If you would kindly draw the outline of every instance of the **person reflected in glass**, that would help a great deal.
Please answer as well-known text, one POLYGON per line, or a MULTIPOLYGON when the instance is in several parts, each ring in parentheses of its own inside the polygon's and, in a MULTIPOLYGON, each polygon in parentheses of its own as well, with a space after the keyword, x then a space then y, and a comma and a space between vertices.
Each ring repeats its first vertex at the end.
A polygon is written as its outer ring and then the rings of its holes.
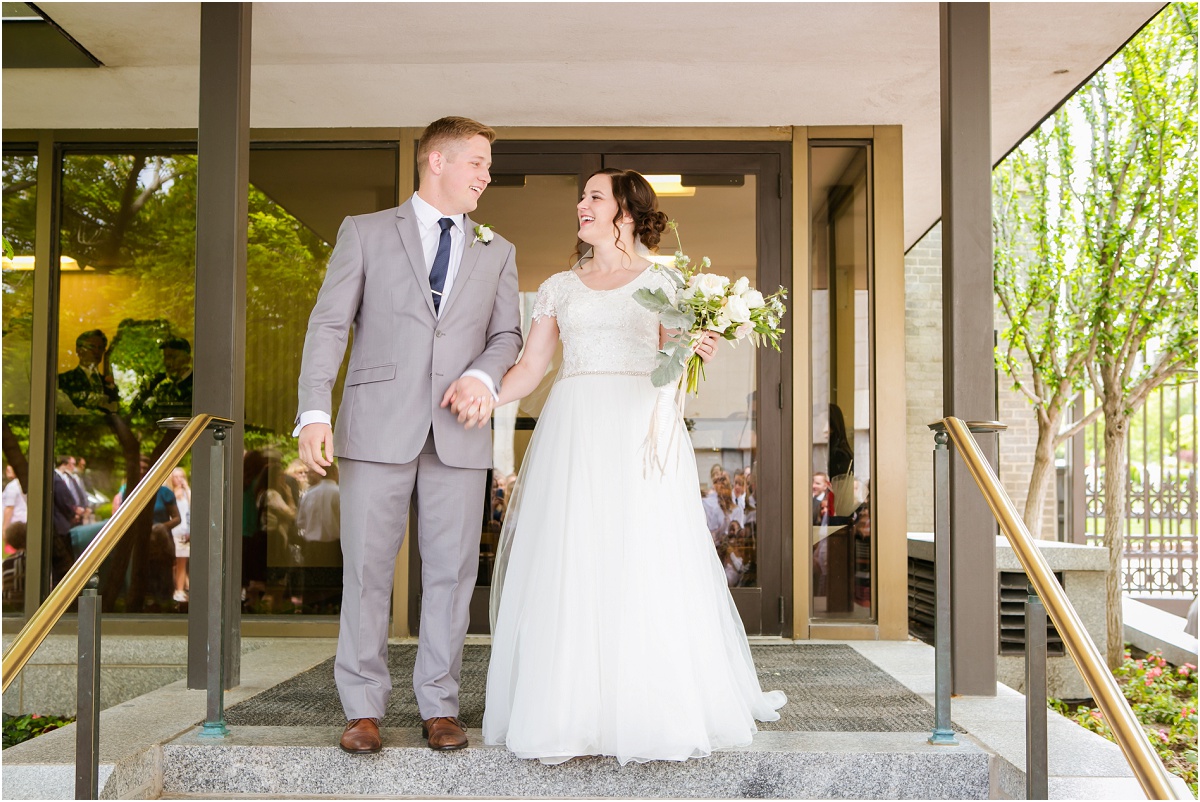
POLYGON ((114 413, 119 407, 119 392, 114 379, 108 357, 108 338, 100 329, 82 332, 76 339, 75 347, 78 366, 57 375, 57 387, 61 394, 77 409, 95 409, 114 413))
POLYGON ((285 473, 295 482, 294 486, 298 493, 301 500, 311 485, 313 484, 310 480, 313 472, 309 470, 303 461, 297 458, 290 461, 287 466, 285 473))
POLYGON ((811 486, 812 500, 812 525, 820 525, 828 523, 833 514, 833 495, 830 485, 828 473, 820 472, 814 472, 811 486))
POLYGON ((722 470, 713 480, 711 490, 703 501, 707 525, 714 544, 719 544, 727 535, 731 523, 737 521, 739 525, 744 523, 744 514, 735 505, 728 475, 722 470))
MULTIPOLYGON (((174 576, 176 560, 176 545, 172 532, 182 521, 175 494, 169 486, 159 486, 155 495, 152 517, 152 526, 147 538, 138 540, 134 546, 132 557, 132 577, 129 593, 143 598, 128 600, 133 609, 157 610, 173 597, 174 576)), ((113 498, 113 510, 114 514, 125 501, 129 492, 123 483, 113 498)), ((145 477, 150 470, 151 462, 149 455, 143 454, 139 457, 140 477, 145 477)))
POLYGON ((193 393, 193 368, 191 346, 188 340, 178 337, 171 337, 159 344, 165 370, 152 377, 147 387, 131 405, 134 412, 143 411, 156 417, 179 416, 190 416, 193 393))
POLYGON ((743 519, 755 510, 756 504, 754 498, 750 493, 747 479, 744 473, 739 472, 734 475, 733 480, 732 491, 734 504, 742 513, 743 519))
POLYGON ((314 607, 330 601, 340 580, 338 568, 341 564, 340 492, 336 462, 326 468, 325 476, 310 470, 306 478, 307 489, 300 498, 296 520, 298 534, 302 541, 302 595, 299 600, 305 611, 312 612, 314 607))
MULTIPOLYGON (((659 349, 671 333, 633 297, 641 289, 676 296, 675 283, 650 260, 668 223, 650 183, 635 171, 604 169, 589 177, 577 209, 580 258, 572 269, 550 277, 539 289, 532 311, 533 322, 520 360, 502 379, 498 405, 524 398, 539 385, 561 340, 563 366, 545 404, 522 465, 516 491, 503 529, 492 584, 492 642, 483 730, 486 744, 502 744, 518 756, 557 764, 579 755, 614 755, 618 761, 678 760, 709 755, 712 750, 750 743, 758 721, 777 720, 786 698, 780 691, 763 693, 702 504, 696 497, 698 479, 695 452, 670 387, 655 388, 650 379, 659 349), (651 422, 668 428, 671 441, 648 462, 646 448, 651 422)), ((713 357, 718 339, 709 332, 693 346, 705 362, 713 357)), ((734 507, 727 477, 717 502, 724 518, 734 507)))
POLYGON ((831 403, 829 409, 827 428, 828 453, 827 470, 828 476, 832 478, 844 476, 852 473, 854 455, 848 437, 843 414, 839 406, 831 403))
MULTIPOLYGON (((12 465, 7 463, 4 466, 3 509, 3 527, 0 531, 7 532, 10 525, 14 523, 27 523, 27 497, 12 465)), ((4 556, 10 556, 15 553, 6 539, 4 546, 4 556)))
POLYGON ((24 586, 26 570, 26 561, 25 554, 27 538, 27 521, 11 522, 4 530, 3 583, 2 593, 4 603, 18 605, 23 604, 24 586))
POLYGON ((181 522, 171 530, 175 551, 175 559, 173 571, 174 586, 173 601, 179 604, 185 604, 189 601, 190 521, 191 491, 186 472, 182 467, 176 467, 169 476, 167 486, 173 492, 181 522))
POLYGON ((66 455, 61 455, 56 458, 56 466, 54 471, 52 493, 52 519, 53 533, 51 557, 52 580, 56 585, 70 568, 74 561, 74 554, 71 543, 71 529, 81 522, 84 511, 69 481, 69 474, 74 460, 66 455))

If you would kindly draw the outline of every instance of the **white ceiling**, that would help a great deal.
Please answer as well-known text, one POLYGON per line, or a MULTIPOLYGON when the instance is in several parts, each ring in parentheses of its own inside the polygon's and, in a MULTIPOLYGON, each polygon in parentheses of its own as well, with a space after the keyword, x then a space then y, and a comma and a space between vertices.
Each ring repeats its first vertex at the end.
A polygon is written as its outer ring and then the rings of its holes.
MULTIPOLYGON (((495 126, 759 126, 893 124, 903 125, 906 247, 940 217, 938 9, 937 3, 315 3, 257 2, 253 8, 251 126, 261 128, 420 126, 444 114, 466 114, 495 126)), ((106 65, 98 69, 7 69, 3 71, 3 128, 194 128, 197 123, 200 6, 196 3, 44 3, 38 6, 106 65)), ((1157 11, 1162 3, 992 3, 993 156, 998 159, 1157 11)))

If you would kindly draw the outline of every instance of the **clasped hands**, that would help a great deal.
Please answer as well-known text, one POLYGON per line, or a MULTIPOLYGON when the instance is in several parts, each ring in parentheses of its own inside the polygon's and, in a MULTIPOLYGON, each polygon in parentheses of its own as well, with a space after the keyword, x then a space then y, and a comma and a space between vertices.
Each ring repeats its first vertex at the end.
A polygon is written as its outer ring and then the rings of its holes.
POLYGON ((459 422, 464 424, 467 430, 476 426, 482 428, 490 418, 494 407, 494 398, 490 390, 478 379, 471 376, 464 376, 451 384, 444 395, 440 406, 444 408, 449 407, 452 414, 456 415, 459 422))

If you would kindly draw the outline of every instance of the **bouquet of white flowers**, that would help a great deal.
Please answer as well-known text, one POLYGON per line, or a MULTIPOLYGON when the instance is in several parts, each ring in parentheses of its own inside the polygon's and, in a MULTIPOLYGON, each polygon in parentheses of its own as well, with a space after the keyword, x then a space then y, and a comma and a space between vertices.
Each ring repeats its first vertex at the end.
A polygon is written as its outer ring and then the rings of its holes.
POLYGON ((689 257, 683 253, 676 223, 671 221, 666 225, 675 233, 679 248, 671 261, 655 257, 655 270, 666 262, 675 267, 665 271, 676 285, 676 299, 673 303, 662 290, 640 289, 634 295, 635 300, 644 307, 657 313, 663 327, 680 332, 664 344, 651 377, 654 386, 662 387, 675 383, 694 395, 704 374, 704 363, 694 350, 704 332, 712 331, 735 344, 747 338, 756 346, 766 344, 778 351, 784 329, 779 325, 785 312, 786 289, 781 286, 778 291, 768 296, 750 287, 748 278, 743 277, 732 283, 729 278, 706 272, 711 266, 709 257, 702 258, 699 269, 693 268, 689 257))

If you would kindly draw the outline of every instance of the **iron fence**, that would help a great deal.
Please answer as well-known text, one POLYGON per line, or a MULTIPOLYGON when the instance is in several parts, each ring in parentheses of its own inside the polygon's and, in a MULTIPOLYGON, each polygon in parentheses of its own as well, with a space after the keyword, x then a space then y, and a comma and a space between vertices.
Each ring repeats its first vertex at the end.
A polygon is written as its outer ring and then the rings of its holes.
MULTIPOLYGON (((1126 438, 1127 459, 1123 586, 1125 591, 1139 595, 1184 596, 1197 593, 1196 558, 1197 553, 1196 398, 1196 377, 1158 388, 1132 419, 1126 438)), ((1086 542, 1090 545, 1102 545, 1105 519, 1103 419, 1086 430, 1087 463, 1084 470, 1086 542)), ((1086 403, 1096 402, 1088 396, 1086 403)))

